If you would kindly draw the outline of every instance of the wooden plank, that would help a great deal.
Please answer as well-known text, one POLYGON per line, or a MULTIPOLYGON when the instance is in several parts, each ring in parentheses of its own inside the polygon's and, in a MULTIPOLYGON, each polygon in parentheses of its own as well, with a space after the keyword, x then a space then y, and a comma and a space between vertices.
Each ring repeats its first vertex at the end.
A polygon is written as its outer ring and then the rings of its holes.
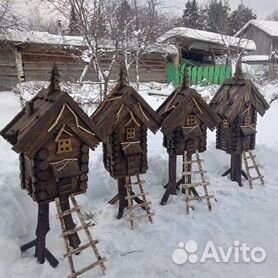
POLYGON ((129 210, 130 208, 130 210, 135 208, 142 207, 146 207, 147 208, 150 204, 151 206, 151 202, 144 202, 139 204, 138 204, 131 206, 133 207, 128 207, 129 210))
POLYGON ((96 224, 94 224, 90 222, 89 222, 84 225, 77 226, 77 227, 71 230, 69 230, 61 234, 60 233, 60 237, 66 237, 75 233, 82 230, 87 228, 90 227, 94 226, 96 224))
POLYGON ((188 201, 189 199, 189 201, 196 200, 207 199, 214 198, 214 195, 208 195, 204 196, 194 197, 189 197, 188 201))
POLYGON ((144 193, 142 195, 142 193, 129 196, 126 196, 125 198, 126 200, 130 199, 134 199, 134 198, 143 196, 144 195, 149 195, 149 193, 148 192, 144 193))
POLYGON ((64 211, 57 215, 57 218, 63 218, 65 216, 77 211, 80 211, 80 208, 77 204, 77 206, 70 209, 64 211))
POLYGON ((195 183, 188 183, 184 184, 184 186, 189 187, 205 186, 209 185, 209 182, 199 182, 195 183))
POLYGON ((98 240, 92 240, 94 241, 90 241, 87 243, 78 247, 78 248, 71 250, 70 251, 65 253, 64 256, 65 258, 69 256, 71 256, 75 254, 80 253, 81 251, 86 249, 92 246, 92 245, 96 245, 98 242, 98 240))
POLYGON ((138 216, 135 216, 128 218, 128 221, 140 220, 145 218, 151 216, 151 217, 155 215, 152 211, 151 213, 147 214, 143 214, 138 216))
POLYGON ((102 265, 106 260, 104 258, 102 259, 101 259, 93 263, 88 266, 81 269, 82 270, 77 271, 67 277, 70 278, 74 278, 95 267, 98 265, 102 265))
POLYGON ((202 171, 198 170, 200 171, 187 171, 183 172, 184 175, 199 174, 203 173, 207 173, 207 171, 200 170, 202 171))

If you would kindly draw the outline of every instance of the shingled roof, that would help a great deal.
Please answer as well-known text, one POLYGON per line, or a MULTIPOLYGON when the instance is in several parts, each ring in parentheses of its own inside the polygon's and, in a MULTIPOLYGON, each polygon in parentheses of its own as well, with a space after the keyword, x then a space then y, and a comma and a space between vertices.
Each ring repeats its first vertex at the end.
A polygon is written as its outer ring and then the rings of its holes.
POLYGON ((105 136, 109 136, 113 131, 128 114, 132 113, 142 122, 154 133, 159 129, 161 120, 159 116, 135 89, 131 86, 120 81, 112 90, 108 95, 103 102, 98 108, 91 116, 91 120, 97 124, 99 128, 101 133, 105 136))
POLYGON ((46 89, 42 89, 31 101, 27 102, 25 106, 5 128, 0 133, 3 137, 13 145, 13 150, 19 153, 24 152, 27 156, 31 157, 59 130, 65 125, 70 128, 73 133, 91 148, 94 149, 99 142, 102 141, 103 137, 96 125, 91 121, 88 116, 68 94, 67 92, 61 91, 58 80, 59 78, 59 74, 55 64, 52 71, 51 81, 49 87, 46 89), (60 120, 64 113, 67 113, 64 121, 62 123, 60 120))
POLYGON ((164 134, 168 134, 175 130, 179 126, 183 126, 186 118, 190 113, 194 112, 201 120, 204 123, 212 130, 214 129, 221 120, 220 119, 203 99, 200 94, 197 93, 197 91, 191 88, 185 82, 182 86, 176 89, 162 104, 157 110, 157 113, 161 116, 162 120, 162 130, 164 134))
POLYGON ((263 95, 259 91, 252 81, 245 79, 241 76, 235 75, 232 79, 226 80, 222 86, 219 89, 211 101, 210 106, 221 118, 225 118, 231 122, 235 119, 242 109, 248 105, 253 105, 262 117, 269 107, 269 106, 263 95))

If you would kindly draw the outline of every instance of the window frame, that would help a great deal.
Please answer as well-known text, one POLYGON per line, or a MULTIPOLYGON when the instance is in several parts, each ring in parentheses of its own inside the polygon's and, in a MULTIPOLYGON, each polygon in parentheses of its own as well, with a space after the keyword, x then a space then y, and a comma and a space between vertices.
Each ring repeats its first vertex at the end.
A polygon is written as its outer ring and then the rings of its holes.
POLYGON ((136 131, 135 127, 126 127, 125 131, 126 135, 126 140, 131 140, 136 138, 136 131))
POLYGON ((186 125, 189 126, 194 126, 198 124, 197 117, 196 115, 188 115, 186 118, 186 125))
POLYGON ((72 152, 72 142, 71 138, 66 138, 64 139, 59 139, 57 143, 58 147, 57 152, 57 154, 61 154, 68 153, 72 152))
POLYGON ((228 120, 227 119, 223 119, 222 123, 222 127, 225 129, 229 129, 230 128, 230 124, 228 120))

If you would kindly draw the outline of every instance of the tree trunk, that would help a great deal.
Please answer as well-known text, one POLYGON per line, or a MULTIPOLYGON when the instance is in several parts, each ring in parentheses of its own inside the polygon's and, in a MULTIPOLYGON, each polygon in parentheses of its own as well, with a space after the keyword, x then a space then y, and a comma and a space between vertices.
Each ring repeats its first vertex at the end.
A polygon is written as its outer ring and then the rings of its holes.
MULTIPOLYGON (((73 234, 68 236, 68 238, 70 245, 71 246, 75 249, 78 248, 78 247, 81 242, 77 233, 75 233, 73 234)), ((66 230, 68 231, 73 229, 77 226, 76 225, 73 221, 72 215, 70 214, 65 216, 64 215, 64 219, 66 230)), ((62 211, 64 211, 70 209, 69 199, 68 198, 69 196, 65 194, 59 197, 62 211)))
POLYGON ((126 199, 124 198, 128 195, 127 194, 125 186, 125 177, 123 178, 118 179, 118 187, 119 205, 119 209, 117 219, 118 219, 122 218, 124 210, 125 206, 126 208, 128 204, 126 199))
POLYGON ((49 203, 44 203, 42 204, 38 204, 38 216, 36 232, 36 239, 35 258, 36 256, 38 262, 42 264, 44 263, 45 259, 45 255, 46 235, 49 230, 50 230, 49 223, 49 203))
POLYGON ((175 195, 176 195, 177 186, 176 175, 176 168, 177 164, 176 155, 170 154, 169 153, 168 168, 168 181, 167 188, 162 198, 160 203, 161 205, 165 205, 168 200, 170 194, 175 195))
POLYGON ((239 185, 242 186, 241 180, 242 166, 242 155, 241 153, 239 154, 232 154, 231 157, 231 168, 230 177, 232 181, 234 181, 238 182, 239 185))

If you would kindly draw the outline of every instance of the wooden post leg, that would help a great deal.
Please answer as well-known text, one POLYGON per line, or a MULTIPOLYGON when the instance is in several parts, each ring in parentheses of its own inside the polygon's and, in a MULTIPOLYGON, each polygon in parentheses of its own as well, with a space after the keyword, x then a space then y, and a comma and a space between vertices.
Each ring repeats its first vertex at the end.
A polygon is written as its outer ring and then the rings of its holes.
POLYGON ((45 259, 45 255, 46 235, 49 230, 50 230, 49 223, 49 203, 45 203, 43 204, 38 204, 38 218, 36 232, 36 237, 35 258, 36 256, 38 262, 42 264, 44 263, 45 259))
POLYGON ((161 200, 160 204, 163 205, 167 203, 168 199, 170 194, 175 195, 176 195, 176 170, 177 162, 176 155, 172 154, 169 154, 168 171, 169 169, 168 175, 169 183, 168 181, 168 186, 161 200))
POLYGON ((239 186, 242 186, 241 178, 242 170, 242 155, 241 153, 239 154, 232 154, 231 157, 231 168, 230 177, 232 181, 234 181, 238 182, 239 186))
MULTIPOLYGON (((69 230, 73 230, 76 226, 76 224, 74 222, 71 214, 67 214, 69 215, 64 216, 64 220, 67 232, 69 230)), ((70 244, 74 249, 78 248, 78 247, 81 242, 77 233, 75 233, 73 234, 68 236, 68 241, 69 239, 70 244)), ((69 198, 68 200, 69 196, 67 195, 61 195, 59 198, 61 206, 62 211, 68 210, 70 209, 69 198)))
POLYGON ((118 179, 118 187, 119 205, 119 209, 117 217, 117 219, 121 219, 123 215, 124 211, 124 208, 127 207, 127 200, 124 198, 128 195, 127 194, 125 186, 125 178, 122 178, 118 179))

